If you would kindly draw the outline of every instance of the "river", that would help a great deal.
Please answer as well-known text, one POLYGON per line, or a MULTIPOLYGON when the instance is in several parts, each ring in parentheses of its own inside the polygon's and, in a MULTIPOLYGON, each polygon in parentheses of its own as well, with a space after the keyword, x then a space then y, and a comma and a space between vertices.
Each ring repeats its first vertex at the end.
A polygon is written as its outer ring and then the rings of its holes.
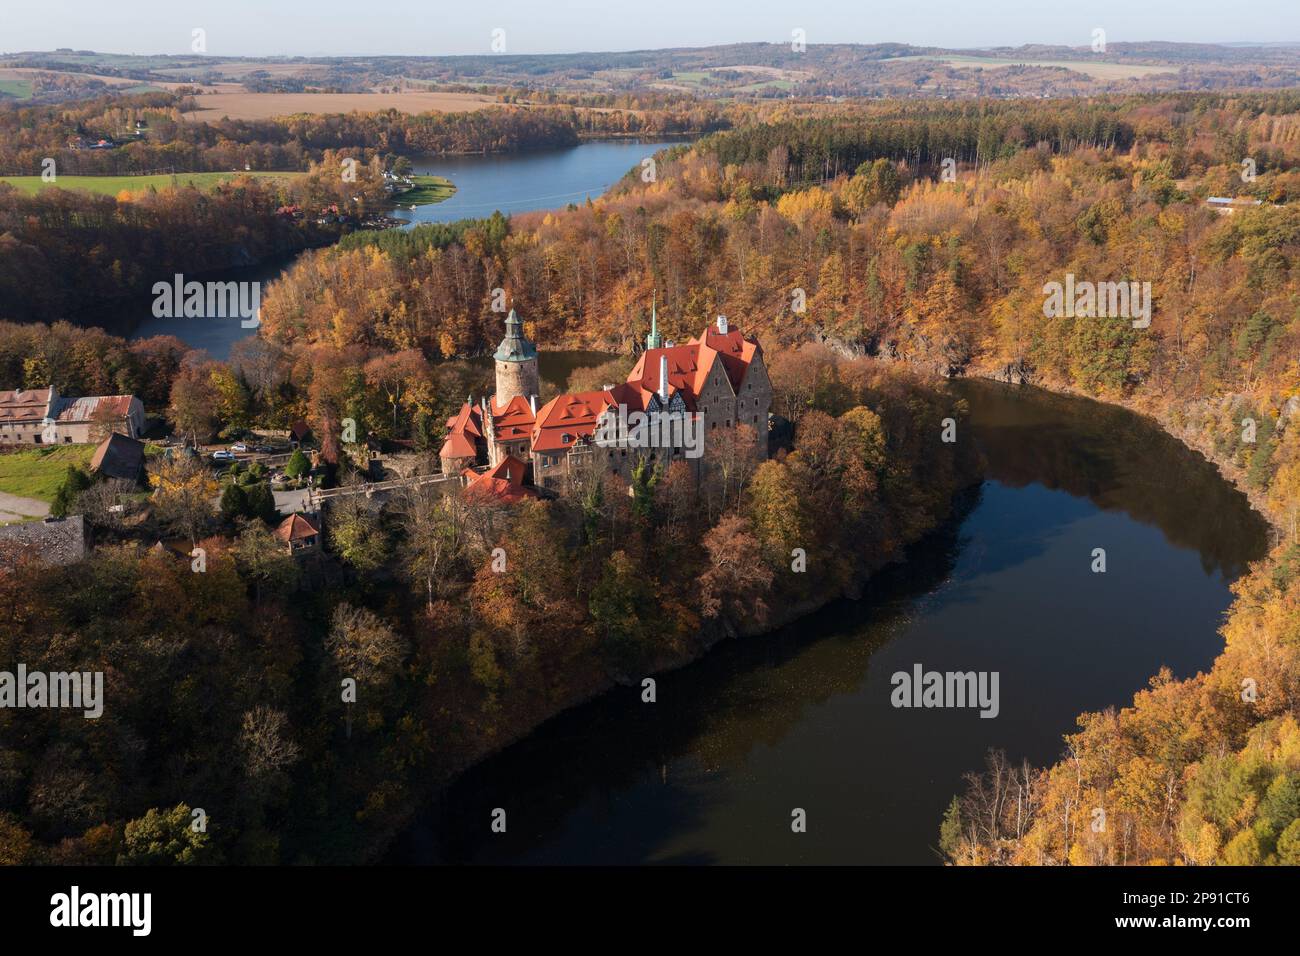
POLYGON ((862 600, 842 601, 767 636, 724 642, 698 662, 658 679, 658 703, 641 704, 639 688, 618 689, 562 715, 465 774, 397 840, 391 862, 578 863, 934 864, 943 809, 991 747, 1042 766, 1057 758, 1079 712, 1125 705, 1162 665, 1183 677, 1208 668, 1222 646, 1216 630, 1230 601, 1229 584, 1266 551, 1267 526, 1210 464, 1137 415, 1092 401, 978 381, 949 386, 971 405, 971 435, 987 456, 986 479, 947 525, 910 550, 906 561, 876 577, 862 600), (999 672, 999 714, 990 720, 969 709, 897 709, 891 706, 891 675, 919 664, 927 670, 999 672), (489 833, 490 813, 507 809, 507 833, 489 833), (791 832, 792 809, 807 811, 807 833, 791 832), (1106 572, 1091 571, 1096 548, 1106 549, 1106 572))
MULTIPOLYGON (((590 141, 571 148, 468 156, 412 156, 415 172, 448 177, 458 189, 443 203, 395 209, 391 215, 412 225, 489 216, 497 209, 507 214, 558 207, 595 198, 655 151, 686 141, 634 140, 590 141)), ((157 318, 152 313, 152 296, 114 305, 101 316, 85 319, 83 324, 101 324, 110 329, 131 329, 130 339, 173 334, 192 347, 204 349, 215 359, 227 360, 232 344, 256 332, 242 327, 238 318, 157 318)), ((206 281, 258 281, 263 291, 293 263, 294 256, 254 266, 194 277, 206 281)))

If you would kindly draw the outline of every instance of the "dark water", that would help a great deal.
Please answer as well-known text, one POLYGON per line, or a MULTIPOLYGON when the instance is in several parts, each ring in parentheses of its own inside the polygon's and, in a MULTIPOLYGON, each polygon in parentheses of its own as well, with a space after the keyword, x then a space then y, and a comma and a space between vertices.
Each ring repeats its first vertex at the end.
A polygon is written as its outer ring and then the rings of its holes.
POLYGON ((671 141, 649 140, 590 141, 571 148, 488 155, 411 157, 416 173, 445 176, 457 187, 454 195, 440 203, 396 210, 392 215, 412 223, 441 222, 490 216, 496 209, 506 214, 544 209, 552 209, 596 199, 625 174, 659 150, 690 140, 684 138, 671 141))
POLYGON ((987 480, 964 501, 959 518, 912 550, 906 563, 877 576, 864 600, 843 601, 766 637, 725 642, 696 664, 658 678, 658 704, 641 704, 638 688, 619 689, 557 718, 464 776, 392 849, 393 862, 560 863, 934 863, 940 815, 967 771, 978 770, 989 746, 1042 765, 1057 757, 1078 713, 1125 704, 1163 664, 1182 677, 1208 667, 1222 646, 1216 630, 1230 601, 1228 586, 1266 547, 1267 527, 1209 464, 1134 414, 1083 400, 982 382, 959 382, 952 389, 972 406, 971 435, 988 456, 987 480), (1000 714, 985 720, 974 710, 892 708, 890 675, 918 664, 937 671, 999 671, 1000 714), (508 833, 490 834, 490 814, 496 806, 508 810, 508 833), (807 833, 791 833, 792 808, 807 811, 807 833), (1107 573, 1091 572, 1093 548, 1106 549, 1107 573))
MULTIPOLYGON (((176 336, 192 348, 203 349, 214 359, 224 361, 228 359, 231 346, 241 339, 256 334, 256 328, 243 328, 240 317, 157 317, 153 315, 153 295, 115 306, 114 321, 133 330, 128 338, 134 340, 161 335, 176 336)), ((297 257, 290 255, 254 265, 199 275, 186 275, 185 280, 228 282, 260 282, 260 297, 265 298, 268 285, 279 277, 297 257)), ((158 281, 173 281, 169 275, 158 281)))
MULTIPOLYGON (((500 154, 447 157, 412 157, 416 172, 447 176, 457 187, 457 193, 440 204, 395 210, 390 215, 414 224, 490 216, 494 210, 512 213, 559 207, 597 197, 646 157, 677 142, 623 140, 587 142, 571 148, 500 154)), ((238 318, 155 318, 152 313, 152 295, 115 305, 100 316, 81 318, 82 324, 99 324, 111 330, 134 329, 129 338, 136 339, 159 335, 175 335, 192 347, 205 349, 214 359, 227 360, 232 344, 256 331, 242 327, 238 318)), ((185 278, 206 281, 259 281, 264 299, 268 286, 292 264, 294 256, 256 266, 185 278)))

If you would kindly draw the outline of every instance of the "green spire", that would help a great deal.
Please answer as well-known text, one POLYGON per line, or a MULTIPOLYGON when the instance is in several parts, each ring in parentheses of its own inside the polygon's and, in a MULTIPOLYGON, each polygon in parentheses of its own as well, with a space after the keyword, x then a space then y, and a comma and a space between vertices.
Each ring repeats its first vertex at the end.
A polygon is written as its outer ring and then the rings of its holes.
POLYGON ((517 362, 533 360, 537 359, 537 352, 535 346, 524 336, 521 322, 512 307, 506 319, 506 333, 493 358, 498 361, 517 362))
POLYGON ((657 330, 657 289, 652 295, 652 328, 646 339, 646 349, 653 349, 662 347, 662 338, 657 330))

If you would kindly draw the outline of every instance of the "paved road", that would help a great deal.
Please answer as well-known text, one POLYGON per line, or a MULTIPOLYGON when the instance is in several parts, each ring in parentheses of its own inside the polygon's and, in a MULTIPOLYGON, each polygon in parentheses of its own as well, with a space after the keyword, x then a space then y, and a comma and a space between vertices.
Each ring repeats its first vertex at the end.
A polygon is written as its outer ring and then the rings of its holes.
POLYGON ((0 492, 0 524, 7 524, 34 517, 43 517, 49 514, 50 507, 48 503, 40 500, 0 492))
POLYGON ((292 512, 299 512, 306 509, 308 492, 307 488, 298 490, 274 491, 273 495, 276 508, 282 514, 286 515, 292 512))

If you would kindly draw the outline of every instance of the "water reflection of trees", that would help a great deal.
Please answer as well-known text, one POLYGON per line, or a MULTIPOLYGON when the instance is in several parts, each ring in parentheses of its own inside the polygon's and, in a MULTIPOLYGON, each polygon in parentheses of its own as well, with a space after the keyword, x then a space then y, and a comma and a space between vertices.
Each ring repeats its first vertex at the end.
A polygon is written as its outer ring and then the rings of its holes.
MULTIPOLYGON (((442 807, 403 838, 397 854, 428 863, 430 847, 441 838, 439 860, 484 862, 524 860, 572 823, 572 815, 583 803, 598 825, 579 828, 589 842, 582 859, 625 862, 665 859, 656 853, 662 841, 701 825, 710 811, 706 789, 688 786, 673 792, 676 776, 742 766, 757 746, 775 746, 814 708, 839 695, 854 693, 864 682, 873 653, 908 625, 916 599, 938 587, 952 572, 958 552, 960 523, 980 499, 974 488, 945 527, 908 551, 907 560, 874 576, 861 600, 842 600, 771 634, 724 642, 699 661, 660 680, 659 704, 641 704, 639 687, 623 688, 554 718, 529 737, 466 773, 449 791, 442 807), (616 798, 637 800, 638 790, 658 778, 664 781, 664 794, 639 802, 633 831, 608 832, 598 823, 616 798), (526 807, 526 831, 490 836, 486 824, 493 806, 526 807), (603 836, 610 845, 591 846, 603 836)), ((713 862, 693 856, 689 862, 713 862)))
MULTIPOLYGON (((610 862, 664 859, 664 842, 705 825, 713 800, 727 800, 724 790, 691 785, 694 776, 743 766, 757 746, 774 747, 813 710, 838 695, 855 693, 865 679, 873 654, 907 626, 920 599, 950 576, 958 554, 960 522, 979 501, 975 490, 946 527, 911 550, 905 563, 876 576, 861 601, 842 601, 770 635, 723 643, 700 661, 661 680, 658 705, 641 704, 639 687, 623 688, 553 719, 525 740, 467 773, 449 792, 442 806, 403 838, 399 855, 426 862, 435 843, 439 859, 480 861, 557 860, 574 852, 573 834, 583 841, 580 859, 610 862), (507 835, 490 836, 486 822, 494 806, 520 808, 507 835), (631 802, 636 811, 616 827, 607 824, 631 802), (647 796, 658 779, 664 786, 647 796)), ((1172 546, 1197 549, 1205 569, 1234 576, 1264 551, 1267 526, 1209 463, 1137 415, 1118 408, 1071 397, 980 382, 958 382, 952 387, 970 402, 975 437, 985 452, 988 477, 1015 488, 1039 483, 1158 528, 1172 546)), ((688 862, 711 862, 708 853, 693 853, 688 862)))
POLYGON ((1103 510, 1123 512, 1136 521, 1156 527, 1173 546, 1198 551, 1206 573, 1219 571, 1231 579, 1243 573, 1248 563, 1263 556, 1267 545, 1267 524, 1209 462, 1141 416, 1115 406, 1034 389, 970 380, 952 383, 951 388, 970 403, 975 439, 986 454, 988 477, 1016 488, 1036 483, 1088 499, 1103 510))

